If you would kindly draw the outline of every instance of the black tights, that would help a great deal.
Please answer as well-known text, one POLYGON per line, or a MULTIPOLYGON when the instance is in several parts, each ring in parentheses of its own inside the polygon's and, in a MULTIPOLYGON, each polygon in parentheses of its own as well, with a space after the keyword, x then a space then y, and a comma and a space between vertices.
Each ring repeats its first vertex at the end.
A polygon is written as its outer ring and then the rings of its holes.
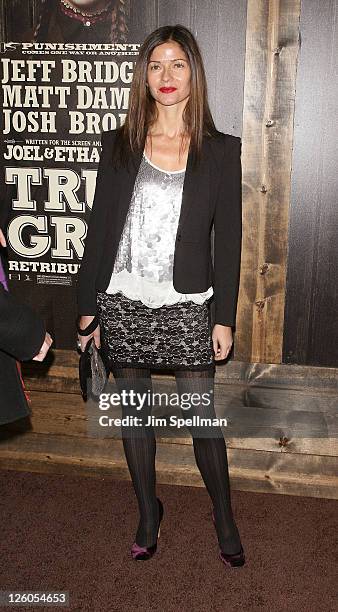
MULTIPOLYGON (((220 427, 206 427, 195 425, 188 427, 193 439, 193 445, 196 462, 213 504, 218 541, 223 552, 231 554, 239 552, 241 544, 239 533, 232 512, 226 445, 220 427)), ((127 462, 139 507, 140 519, 136 535, 136 542, 141 546, 151 546, 156 540, 159 516, 156 495, 156 478, 155 465, 156 441, 153 426, 143 426, 139 427, 124 425, 122 429, 122 438, 127 462)), ((178 394, 187 393, 207 393, 211 401, 205 406, 202 402, 182 412, 183 418, 190 418, 194 415, 204 418, 215 418, 213 395, 214 389, 214 374, 208 370, 197 371, 187 370, 175 370, 175 375, 178 394)), ((112 370, 119 392, 123 390, 152 394, 151 369, 124 367, 112 370)), ((149 418, 152 409, 151 401, 138 410, 130 401, 127 405, 122 405, 122 416, 149 418)))

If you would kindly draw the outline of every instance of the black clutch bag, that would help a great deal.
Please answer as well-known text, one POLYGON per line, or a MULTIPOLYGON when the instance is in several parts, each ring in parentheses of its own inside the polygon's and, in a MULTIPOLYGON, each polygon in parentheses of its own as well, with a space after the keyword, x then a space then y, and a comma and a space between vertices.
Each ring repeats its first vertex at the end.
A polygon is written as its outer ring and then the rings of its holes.
POLYGON ((79 362, 79 378, 82 396, 84 401, 87 401, 89 395, 90 396, 99 397, 103 390, 108 379, 108 368, 102 353, 102 349, 98 349, 95 344, 93 337, 88 342, 84 350, 81 354, 79 362))

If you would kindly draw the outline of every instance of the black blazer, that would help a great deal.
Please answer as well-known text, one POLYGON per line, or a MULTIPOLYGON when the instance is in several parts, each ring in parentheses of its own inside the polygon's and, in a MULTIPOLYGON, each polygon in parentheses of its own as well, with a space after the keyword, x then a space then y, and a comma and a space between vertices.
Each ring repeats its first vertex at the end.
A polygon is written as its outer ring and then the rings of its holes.
POLYGON ((46 331, 44 321, 31 308, 16 301, 3 287, 0 282, 0 425, 9 423, 29 415, 30 409, 26 398, 22 381, 17 365, 16 360, 24 361, 29 360, 38 353, 44 341, 46 331))
MULTIPOLYGON (((231 326, 235 324, 239 283, 242 229, 241 138, 219 132, 213 136, 206 136, 203 140, 201 161, 197 167, 193 166, 192 150, 189 151, 185 176, 181 209, 176 237, 173 270, 173 285, 177 292, 184 293, 202 293, 212 285, 214 289, 212 317, 213 323, 231 326), (211 230, 214 225, 214 230, 213 253, 211 247, 211 230)), ((102 151, 98 170, 95 194, 82 263, 78 277, 78 315, 96 315, 96 291, 104 292, 108 286, 130 202, 137 173, 142 157, 142 150, 134 155, 134 167, 114 170, 111 160, 116 130, 102 132, 102 151)))

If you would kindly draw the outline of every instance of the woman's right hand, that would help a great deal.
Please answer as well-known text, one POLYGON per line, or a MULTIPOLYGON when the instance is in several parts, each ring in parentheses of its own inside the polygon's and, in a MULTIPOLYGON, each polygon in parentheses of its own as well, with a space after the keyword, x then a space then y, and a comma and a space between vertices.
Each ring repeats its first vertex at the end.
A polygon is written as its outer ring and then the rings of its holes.
MULTIPOLYGON (((78 334, 78 339, 80 343, 82 352, 84 351, 85 347, 90 339, 94 336, 94 341, 97 348, 100 348, 101 344, 100 339, 100 326, 98 325, 94 332, 86 336, 82 336, 78 334)), ((81 316, 79 322, 79 326, 81 330, 87 328, 93 320, 95 316, 81 316)))

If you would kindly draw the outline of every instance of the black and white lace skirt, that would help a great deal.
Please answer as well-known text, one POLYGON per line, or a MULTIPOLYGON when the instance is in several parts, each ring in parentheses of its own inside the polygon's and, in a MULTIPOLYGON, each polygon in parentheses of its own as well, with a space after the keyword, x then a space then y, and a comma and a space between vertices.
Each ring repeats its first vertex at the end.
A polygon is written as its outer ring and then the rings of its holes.
POLYGON ((119 292, 114 294, 97 293, 97 304, 100 323, 102 347, 111 367, 139 367, 165 369, 210 369, 214 372, 215 366, 214 355, 211 334, 210 299, 200 305, 193 302, 181 302, 156 308, 151 308, 138 301, 129 299, 123 293, 119 292))

